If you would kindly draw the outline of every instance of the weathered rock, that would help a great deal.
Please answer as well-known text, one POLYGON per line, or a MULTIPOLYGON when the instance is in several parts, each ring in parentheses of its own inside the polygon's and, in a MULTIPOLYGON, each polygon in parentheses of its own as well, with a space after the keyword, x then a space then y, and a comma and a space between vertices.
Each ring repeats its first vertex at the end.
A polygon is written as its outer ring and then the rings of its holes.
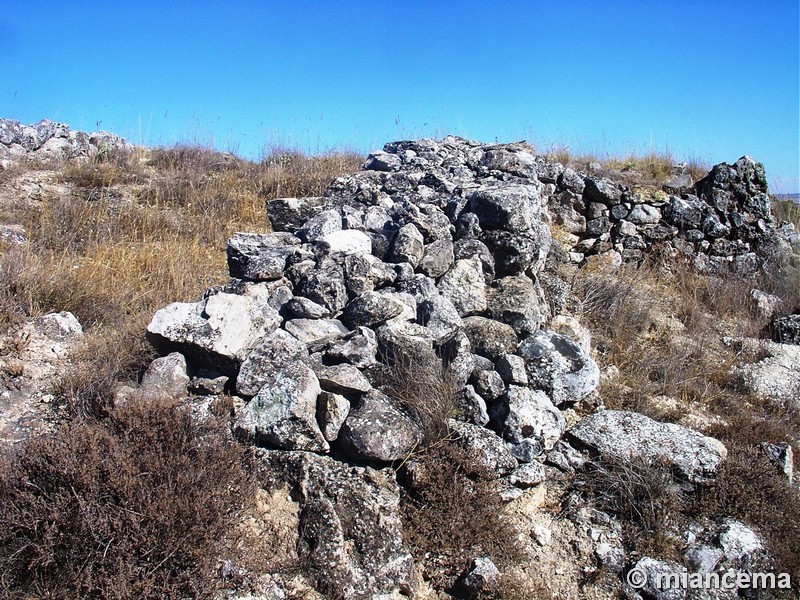
POLYGON ((494 473, 498 477, 507 474, 516 469, 518 465, 517 461, 507 449, 502 439, 492 431, 483 427, 473 424, 450 419, 447 424, 451 432, 452 442, 463 449, 474 463, 483 473, 494 473))
POLYGON ((349 414, 350 408, 350 402, 342 395, 325 391, 322 391, 318 397, 317 402, 317 419, 324 437, 328 442, 332 442, 336 440, 342 425, 349 414))
POLYGON ((276 372, 263 386, 257 395, 246 404, 236 415, 235 427, 239 435, 253 440, 256 444, 271 446, 287 450, 307 450, 317 452, 327 452, 329 447, 320 430, 316 420, 317 398, 321 391, 318 379, 309 367, 299 362, 293 362, 276 372))
POLYGON ((227 260, 230 276, 258 281, 280 279, 287 265, 287 259, 296 252, 300 240, 289 233, 281 233, 259 234, 238 232, 228 240, 227 249, 227 260))
POLYGON ((363 253, 370 253, 372 248, 372 241, 370 237, 363 232, 351 229, 332 232, 325 235, 317 241, 316 246, 317 250, 322 253, 328 255, 338 254, 341 255, 349 255, 363 253))
POLYGON ((163 357, 155 359, 150 365, 144 375, 138 391, 139 397, 179 399, 186 396, 189 380, 185 358, 179 353, 175 352, 163 357))
POLYGON ((398 170, 401 166, 401 160, 399 156, 382 151, 377 151, 370 154, 369 155, 364 165, 364 169, 367 170, 382 171, 389 172, 398 170))
POLYGON ((457 241, 454 245, 454 257, 456 260, 465 259, 476 257, 481 261, 482 268, 487 285, 491 284, 495 274, 495 262, 491 252, 487 246, 482 242, 476 239, 463 239, 457 241))
POLYGON ((647 596, 656 600, 684 600, 687 591, 679 585, 671 585, 670 582, 678 582, 681 574, 686 573, 686 568, 676 563, 658 560, 645 556, 637 561, 628 577, 629 583, 635 583, 637 592, 645 592, 647 596))
POLYGON ((418 319, 420 324, 426 327, 432 338, 437 344, 442 342, 451 336, 463 326, 463 322, 452 302, 443 296, 434 296, 433 298, 420 302, 418 309, 418 319))
POLYGON ((508 477, 508 482, 517 487, 524 488, 532 487, 543 483, 547 478, 547 468, 541 463, 537 461, 524 463, 513 470, 508 477))
POLYGON ((244 396, 255 396, 266 382, 274 380, 278 372, 290 363, 300 361, 308 357, 307 346, 285 330, 277 329, 264 337, 243 362, 236 379, 236 386, 238 393, 244 396))
POLYGON ((372 330, 366 327, 358 327, 356 330, 331 343, 326 351, 325 356, 328 361, 335 363, 346 362, 360 368, 365 368, 375 364, 378 347, 376 335, 372 330))
POLYGON ((442 276, 437 285, 441 295, 451 301, 461 317, 481 312, 487 308, 485 280, 483 274, 481 262, 478 258, 457 260, 449 271, 442 276))
POLYGON ((635 205, 626 218, 629 222, 637 225, 652 224, 657 224, 661 219, 661 211, 658 209, 648 204, 640 204, 636 206, 635 205))
POLYGON ((483 317, 476 316, 464 318, 463 322, 464 332, 469 339, 473 351, 494 361, 498 360, 502 355, 515 352, 519 343, 516 333, 512 327, 501 322, 483 317))
POLYGON ((337 209, 330 209, 319 212, 316 212, 314 216, 307 220, 298 231, 297 234, 303 241, 313 243, 321 240, 326 236, 336 232, 342 230, 342 215, 337 209))
POLYGON ((770 323, 768 330, 772 339, 777 342, 783 344, 789 344, 800 345, 800 314, 793 314, 774 318, 770 323))
POLYGON ((527 373, 525 369, 525 362, 523 358, 514 354, 509 353, 501 355, 496 364, 496 369, 503 381, 507 384, 511 384, 525 386, 529 384, 527 373))
POLYGON ((767 356, 757 362, 739 367, 736 372, 743 387, 759 399, 765 400, 792 407, 800 407, 800 371, 797 366, 800 362, 800 345, 780 344, 767 341, 760 341, 755 344, 767 356))
POLYGON ((370 291, 394 283, 397 274, 390 266, 385 264, 377 258, 367 253, 358 253, 346 257, 344 261, 344 271, 346 288, 352 298, 366 291, 370 291))
POLYGON ((379 350, 389 362, 399 358, 404 360, 419 356, 426 356, 432 351, 433 345, 432 336, 425 327, 404 321, 389 321, 380 327, 376 332, 379 350))
POLYGON ((529 269, 537 272, 543 264, 552 243, 549 228, 542 223, 538 223, 531 232, 518 234, 499 230, 487 231, 480 235, 480 239, 490 250, 494 256, 496 274, 500 276, 520 274, 529 269))
POLYGON ((541 211, 541 200, 539 188, 529 185, 504 184, 496 186, 485 187, 475 191, 470 197, 471 211, 477 215, 482 229, 486 230, 497 229, 503 229, 512 232, 523 232, 530 231, 539 218, 541 211))
POLYGON ((584 186, 583 194, 584 198, 589 201, 599 202, 609 206, 620 204, 622 197, 623 190, 620 185, 605 179, 593 177, 589 177, 584 180, 584 186))
POLYGON ((300 556, 307 566, 307 573, 314 578, 315 588, 327 598, 370 598, 412 595, 418 586, 412 556, 403 543, 402 525, 399 513, 399 490, 392 471, 350 466, 329 458, 304 452, 268 452, 258 469, 259 479, 268 490, 281 491, 288 485, 290 495, 300 503, 298 530, 300 556))
POLYGON ((352 408, 339 433, 338 442, 340 448, 351 457, 356 459, 389 462, 403 458, 421 441, 421 432, 417 426, 388 396, 376 390, 372 390, 360 398, 352 408))
POLYGON ((678 473, 690 482, 702 482, 711 478, 727 455, 724 445, 716 439, 704 436, 698 432, 676 424, 658 422, 638 413, 625 411, 605 410, 586 417, 570 430, 570 437, 602 454, 625 460, 635 458, 653 461, 666 461, 678 473))
POLYGON ((542 391, 511 385, 499 403, 490 411, 493 425, 504 439, 512 455, 522 462, 529 462, 552 448, 560 438, 565 428, 565 420, 559 411, 542 391))
POLYGON ((320 365, 314 369, 319 381, 322 389, 333 393, 347 395, 354 395, 366 393, 372 389, 370 382, 361 372, 357 367, 349 364, 341 364, 329 366, 320 365))
POLYGON ((500 397, 505 392, 506 388, 502 379, 496 371, 479 369, 473 372, 472 377, 472 381, 476 392, 482 397, 488 401, 493 401, 500 397))
POLYGON ((293 319, 285 322, 284 326, 287 332, 296 338, 310 350, 317 350, 323 347, 332 341, 343 337, 350 332, 339 320, 333 319, 293 319))
POLYGON ((278 232, 295 232, 301 228, 305 222, 313 216, 319 209, 323 201, 321 197, 310 197, 306 198, 278 198, 267 202, 267 214, 272 226, 272 230, 278 232))
POLYGON ((296 296, 289 299, 285 302, 285 306, 296 318, 311 319, 320 319, 332 316, 330 310, 326 307, 302 296, 296 296))
POLYGON ((280 316, 267 302, 266 288, 260 288, 264 293, 257 291, 252 295, 241 295, 225 293, 217 293, 196 304, 186 303, 174 303, 156 312, 147 328, 148 338, 155 345, 165 350, 180 352, 194 364, 210 368, 215 368, 228 375, 234 375, 242 362, 261 338, 275 330, 281 322, 280 316))
POLYGON ((334 315, 344 308, 348 300, 348 294, 342 267, 330 259, 323 259, 312 269, 305 272, 300 276, 295 288, 295 294, 304 296, 315 302, 324 306, 334 315))
POLYGON ((418 266, 424 255, 424 240, 422 235, 416 226, 411 223, 409 223, 400 228, 395 237, 389 255, 389 261, 397 263, 404 262, 408 262, 415 268, 418 266))
POLYGON ((517 353, 524 359, 530 385, 546 391, 556 405, 578 401, 596 389, 599 383, 600 370, 594 361, 584 350, 568 337, 551 331, 539 330, 520 343, 517 353))
POLYGON ((418 270, 425 275, 434 278, 440 277, 450 269, 454 262, 454 255, 453 244, 451 240, 446 238, 441 238, 425 246, 423 256, 418 266, 418 270))
POLYGON ((466 598, 472 598, 476 597, 480 594, 491 594, 499 589, 501 578, 500 572, 491 560, 487 557, 478 557, 472 560, 469 568, 459 581, 458 584, 466 598))
POLYGON ((530 334, 542 327, 549 314, 549 308, 541 288, 529 278, 523 275, 496 279, 493 285, 487 290, 488 308, 491 318, 511 326, 517 334, 522 335, 530 334))
POLYGON ((488 424, 490 419, 488 414, 485 400, 477 393, 472 385, 469 384, 464 386, 462 392, 459 396, 455 417, 461 421, 472 423, 483 427, 488 424))
POLYGON ((405 307, 404 303, 393 297, 375 292, 364 292, 348 303, 342 315, 342 320, 352 328, 360 326, 375 327, 401 314, 405 307))

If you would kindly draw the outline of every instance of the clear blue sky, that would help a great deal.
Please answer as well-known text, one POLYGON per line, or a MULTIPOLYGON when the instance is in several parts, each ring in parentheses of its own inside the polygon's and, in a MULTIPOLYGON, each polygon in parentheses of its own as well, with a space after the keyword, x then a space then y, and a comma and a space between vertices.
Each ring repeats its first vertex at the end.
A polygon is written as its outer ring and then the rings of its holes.
POLYGON ((396 139, 454 134, 485 141, 526 139, 545 149, 551 146, 609 154, 669 149, 678 159, 695 156, 716 164, 748 153, 765 163, 773 192, 797 192, 800 185, 800 63, 800 11, 797 0, 720 1, 692 0, 474 2, 397 0, 361 2, 245 1, 72 1, 0 0, 0 116, 31 122, 47 117, 80 129, 104 128, 146 145, 201 141, 257 159, 273 143, 314 151, 346 146, 364 152, 396 139))

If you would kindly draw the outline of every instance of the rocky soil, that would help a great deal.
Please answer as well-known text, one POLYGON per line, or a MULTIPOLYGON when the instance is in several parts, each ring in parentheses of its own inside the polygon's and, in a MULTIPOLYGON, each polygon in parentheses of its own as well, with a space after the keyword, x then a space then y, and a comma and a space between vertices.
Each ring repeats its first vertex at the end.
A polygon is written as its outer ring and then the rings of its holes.
MULTIPOLYGON (((748 273, 797 252, 800 237, 792 225, 772 219, 763 166, 748 157, 716 166, 697 183, 680 170, 660 188, 628 186, 601 172, 579 172, 538 155, 525 143, 488 145, 449 136, 445 139, 393 142, 368 157, 363 170, 334 180, 321 197, 272 199, 266 205, 273 231, 236 233, 226 245, 230 281, 208 289, 199 300, 174 302, 154 313, 146 335, 160 353, 138 385, 119 388, 119 403, 150 395, 183 398, 202 412, 218 398, 232 398, 231 431, 241 443, 253 445, 263 494, 290 523, 291 547, 304 549, 307 570, 300 577, 280 572, 252 578, 250 592, 230 591, 230 598, 326 597, 341 598, 442 597, 494 597, 513 579, 519 596, 679 598, 654 588, 658 572, 754 570, 771 563, 766 543, 750 525, 724 515, 685 524, 676 534, 680 554, 643 556, 628 546, 621 517, 577 498, 574 485, 593 471, 586 466, 604 460, 660 466, 686 495, 713 480, 729 454, 723 442, 684 425, 657 421, 635 411, 606 409, 599 386, 609 366, 599 361, 570 282, 583 269, 607 272, 656 254, 689 260, 699 272, 748 273), (466 450, 468 458, 486 472, 502 502, 503 521, 520 543, 522 558, 501 573, 489 553, 472 556, 446 589, 435 589, 430 557, 414 555, 404 532, 400 499, 424 482, 424 449, 439 442, 422 414, 431 414, 446 424, 443 439, 466 450), (430 397, 404 402, 392 374, 399 364, 407 377, 440 377, 453 393, 450 404, 433 385, 430 397), (632 589, 625 577, 634 567, 647 574, 643 589, 632 589)), ((42 382, 50 381, 82 329, 70 314, 37 318, 26 325, 17 350, 3 357, 2 436, 19 440, 29 419, 38 419, 49 398, 42 382)), ((758 359, 736 372, 750 394, 799 410, 800 382, 796 315, 776 320, 770 331, 774 341, 730 338, 725 343, 751 347, 758 359)), ((47 122, 26 128, 4 120, 0 125, 0 155, 16 160, 34 153, 90 153, 118 140, 78 134, 47 122)), ((793 441, 767 449, 791 482, 793 441)))

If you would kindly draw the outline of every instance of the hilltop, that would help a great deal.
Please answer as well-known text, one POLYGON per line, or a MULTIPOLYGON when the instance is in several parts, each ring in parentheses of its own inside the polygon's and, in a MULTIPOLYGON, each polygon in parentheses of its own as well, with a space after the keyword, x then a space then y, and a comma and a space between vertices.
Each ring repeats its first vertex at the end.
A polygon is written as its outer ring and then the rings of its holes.
POLYGON ((619 162, 542 154, 526 143, 486 144, 454 137, 392 142, 365 158, 345 153, 313 157, 278 149, 257 164, 199 147, 139 148, 108 134, 82 134, 50 121, 27 127, 0 119, 0 234, 2 238, 2 436, 8 449, 0 476, 0 492, 7 507, 0 553, 8 596, 295 598, 538 598, 673 597, 655 586, 659 573, 788 572, 795 587, 800 580, 800 494, 792 457, 800 447, 800 239, 797 206, 770 198, 762 164, 747 156, 706 169, 653 155, 619 162))

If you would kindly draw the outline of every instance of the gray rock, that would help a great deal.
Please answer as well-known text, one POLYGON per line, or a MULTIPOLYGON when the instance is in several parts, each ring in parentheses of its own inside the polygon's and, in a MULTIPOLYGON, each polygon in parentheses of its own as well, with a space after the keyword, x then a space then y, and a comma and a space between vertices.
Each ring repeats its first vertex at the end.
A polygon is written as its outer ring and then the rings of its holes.
POLYGON ((473 598, 478 596, 478 594, 491 594, 495 592, 499 589, 501 578, 499 571, 489 557, 478 557, 473 559, 469 567, 458 583, 466 598, 473 598))
POLYGON ((599 202, 609 206, 620 204, 622 197, 623 190, 620 185, 606 179, 593 177, 589 177, 584 180, 583 198, 590 202, 599 202))
POLYGON ((341 364, 337 365, 327 366, 321 365, 316 367, 315 372, 319 380, 321 388, 326 391, 346 395, 354 395, 366 393, 372 389, 370 382, 361 372, 358 368, 350 364, 341 364))
POLYGON ((350 229, 328 233, 316 242, 316 247, 319 252, 326 255, 349 255, 363 253, 370 253, 372 248, 372 242, 370 237, 361 231, 350 229))
POLYGON ((342 315, 342 320, 352 328, 360 326, 375 327, 400 314, 404 311, 406 304, 390 295, 367 291, 359 295, 347 304, 342 315))
POLYGON ((212 371, 205 370, 201 370, 198 375, 191 378, 188 389, 190 393, 201 395, 219 395, 224 392, 230 378, 212 371))
POLYGON ((295 253, 300 240, 289 233, 276 233, 262 234, 238 232, 228 240, 227 249, 227 260, 230 276, 258 281, 280 279, 286 267, 288 257, 295 253))
POLYGON ((625 411, 605 410, 586 417, 570 430, 570 437, 602 454, 624 459, 665 460, 680 474, 690 482, 701 482, 711 479, 728 452, 720 441, 704 436, 698 432, 676 424, 658 422, 638 413, 625 411))
POLYGON ((471 347, 474 352, 495 361, 505 354, 515 352, 519 342, 517 336, 512 327, 501 322, 483 317, 476 316, 464 318, 463 322, 464 332, 470 340, 471 347))
POLYGON ((439 279, 438 288, 443 296, 452 302, 461 317, 481 312, 487 308, 486 293, 486 286, 481 263, 477 257, 470 259, 463 259, 456 261, 452 268, 439 279))
POLYGON ((186 303, 173 303, 155 313, 147 328, 148 338, 154 345, 166 350, 180 352, 197 366, 215 368, 228 375, 234 375, 242 362, 261 338, 275 330, 281 322, 280 315, 267 303, 268 295, 266 288, 260 288, 265 293, 250 295, 217 293, 196 304, 186 303))
POLYGON ((516 275, 531 269, 535 272, 539 270, 543 264, 552 243, 549 227, 539 222, 531 232, 515 234, 507 231, 487 231, 480 235, 480 239, 491 251, 495 260, 495 271, 498 276, 516 275))
POLYGON ((301 275, 295 287, 295 295, 304 296, 315 302, 324 306, 334 315, 344 308, 348 300, 348 294, 344 279, 344 273, 342 267, 329 259, 323 259, 317 264, 316 268, 308 270, 301 275))
POLYGON ((481 262, 484 276, 488 286, 494 278, 495 272, 495 262, 491 252, 484 243, 476 239, 463 239, 457 241, 454 245, 454 258, 457 260, 478 257, 481 262))
POLYGON ((432 336, 425 327, 404 321, 389 321, 380 327, 376 332, 379 350, 388 361, 392 361, 396 359, 410 359, 417 356, 426 356, 433 350, 433 343, 432 336))
POLYGON ((549 315, 549 307, 540 286, 534 284, 531 279, 523 275, 507 277, 496 280, 491 288, 487 292, 489 314, 491 318, 511 326, 518 335, 525 335, 536 331, 542 326, 549 315))
POLYGON ((524 151, 514 151, 508 148, 494 148, 485 150, 479 162, 479 166, 483 167, 491 171, 500 171, 526 178, 535 179, 537 175, 537 166, 535 158, 530 152, 524 151))
POLYGON ((758 535, 750 528, 739 521, 732 519, 727 519, 724 524, 724 529, 720 532, 719 539, 719 543, 727 561, 743 566, 749 563, 760 554, 764 552, 765 548, 764 543, 758 535))
POLYGON ((530 385, 546 391, 556 405, 579 401, 597 388, 600 374, 599 369, 593 359, 577 344, 567 336, 544 330, 539 330, 520 343, 517 353, 524 359, 530 385))
POLYGON ((627 217, 627 220, 632 223, 639 225, 648 224, 657 224, 661 219, 661 212, 659 209, 648 204, 638 204, 631 210, 627 217))
POLYGON ((418 427, 388 396, 376 390, 372 390, 360 398, 351 410, 340 431, 338 441, 340 448, 349 456, 355 459, 389 462, 404 458, 421 441, 422 436, 418 427))
POLYGON ((490 419, 488 414, 485 400, 477 393, 472 385, 468 384, 463 388, 458 400, 456 415, 458 419, 465 422, 469 422, 482 427, 488 424, 490 419))
POLYGON ((703 573, 710 573, 715 571, 718 565, 724 558, 724 553, 721 549, 712 547, 707 545, 699 545, 688 548, 684 555, 684 560, 686 565, 692 572, 703 573))
POLYGON ((383 151, 377 151, 370 154, 369 155, 363 167, 365 170, 382 171, 386 172, 397 171, 401 166, 402 162, 400 157, 395 154, 391 154, 383 151))
POLYGON ((472 377, 472 381, 476 392, 482 397, 488 401, 493 401, 500 397, 505 392, 506 388, 502 379, 496 371, 492 370, 484 370, 480 369, 473 372, 472 377))
POLYGON ((650 598, 657 600, 683 600, 686 596, 686 590, 679 585, 680 575, 687 572, 686 568, 676 563, 658 560, 645 556, 638 560, 628 575, 628 580, 636 585, 636 592, 643 592, 650 598))
POLYGON ((501 356, 496 363, 496 369, 503 381, 507 384, 511 384, 525 386, 529 384, 527 373, 525 369, 525 362, 523 358, 514 354, 509 353, 501 356))
POLYGON ((144 375, 138 391, 139 396, 150 398, 159 398, 180 399, 186 397, 189 380, 185 358, 179 353, 175 352, 163 357, 155 359, 150 365, 144 375))
POLYGON ((516 386, 510 386, 499 404, 490 411, 493 425, 501 434, 513 456, 522 462, 529 462, 551 449, 561 437, 565 428, 565 421, 560 412, 542 391, 516 386))
POLYGON ((438 345, 438 350, 439 354, 442 358, 444 365, 455 378, 458 385, 462 386, 466 384, 475 367, 475 356, 471 351, 471 345, 468 338, 462 331, 458 331, 438 345))
POLYGON ((321 391, 317 377, 309 367, 299 362, 292 362, 277 372, 266 382, 257 395, 246 404, 236 415, 235 429, 239 435, 253 440, 256 444, 272 446, 287 450, 306 450, 316 452, 328 452, 329 446, 318 426, 316 419, 317 398, 321 391))
POLYGON ((342 425, 348 416, 350 409, 350 402, 342 395, 325 391, 322 391, 318 397, 317 402, 317 419, 324 437, 328 442, 332 442, 336 440, 342 425))
POLYGON ((305 242, 313 243, 323 239, 326 235, 342 230, 342 215, 337 209, 329 209, 318 212, 312 217, 298 230, 297 235, 305 242))
POLYGON ((559 188, 567 190, 580 195, 584 190, 585 185, 583 178, 578 175, 574 170, 567 166, 559 177, 557 182, 559 188))
POLYGON ((433 298, 425 300, 420 303, 417 311, 419 323, 427 328, 435 343, 439 344, 451 336, 463 327, 463 322, 452 302, 443 296, 434 296, 433 298))
POLYGON ((285 322, 284 327, 286 331, 296 338, 310 350, 317 350, 322 348, 332 341, 343 337, 350 332, 339 320, 333 319, 293 319, 285 322))
POLYGON ((425 275, 434 278, 438 278, 449 270, 454 262, 454 255, 453 244, 451 240, 446 238, 441 238, 425 246, 423 256, 418 266, 419 271, 425 275))
POLYGON ((321 197, 310 197, 308 198, 278 198, 267 202, 267 214, 272 226, 272 230, 278 232, 282 231, 294 233, 302 227, 304 223, 314 215, 319 209, 323 201, 321 197))
POLYGON ((277 329, 264 337, 243 362, 236 379, 236 388, 238 393, 244 396, 255 396, 266 382, 274 380, 278 372, 291 362, 298 362, 308 357, 307 346, 289 333, 281 329, 277 329))
POLYGON ((800 407, 800 371, 797 367, 800 362, 800 346, 796 345, 782 344, 766 341, 760 341, 753 344, 766 356, 757 362, 741 366, 735 371, 743 387, 757 398, 775 403, 792 407, 800 407))
POLYGON ((313 301, 301 296, 293 297, 286 301, 285 306, 295 317, 306 319, 319 319, 326 318, 331 316, 330 310, 326 307, 313 301))
POLYGON ((542 483, 547 479, 547 469, 543 464, 537 461, 526 463, 519 466, 511 472, 508 478, 509 483, 517 487, 524 488, 528 488, 533 487, 542 483))
POLYGON ((495 229, 502 229, 512 232, 523 232, 530 231, 535 223, 539 218, 541 211, 541 202, 540 191, 538 187, 512 184, 504 184, 495 186, 481 188, 472 193, 470 200, 471 211, 477 215, 482 229, 486 230, 495 229))
POLYGON ((344 261, 344 268, 345 282, 348 293, 353 297, 366 291, 370 291, 394 283, 397 274, 390 266, 385 264, 377 258, 368 253, 360 253, 347 256, 344 261))
POLYGON ((466 451, 472 462, 481 469, 500 476, 505 475, 516 469, 518 465, 517 461, 507 449, 502 439, 492 431, 477 425, 450 419, 447 424, 451 432, 451 442, 466 451))
POLYGON ((800 314, 792 314, 773 318, 768 328, 768 332, 773 340, 781 344, 787 344, 800 345, 800 314))
POLYGON ((409 223, 400 228, 395 237, 389 255, 389 261, 397 263, 404 262, 408 262, 415 268, 418 266, 424 255, 424 240, 422 235, 418 229, 414 224, 409 223))
POLYGON ((298 544, 300 556, 315 587, 325 598, 387 598, 414 593, 417 587, 413 558, 403 542, 403 528, 399 513, 399 491, 393 471, 351 466, 329 458, 304 452, 269 451, 258 467, 259 479, 269 492, 287 493, 299 503, 298 544))
POLYGON ((346 362, 360 368, 365 368, 375 364, 378 347, 376 335, 372 330, 366 327, 358 327, 356 330, 331 343, 325 353, 326 360, 336 363, 346 362))

